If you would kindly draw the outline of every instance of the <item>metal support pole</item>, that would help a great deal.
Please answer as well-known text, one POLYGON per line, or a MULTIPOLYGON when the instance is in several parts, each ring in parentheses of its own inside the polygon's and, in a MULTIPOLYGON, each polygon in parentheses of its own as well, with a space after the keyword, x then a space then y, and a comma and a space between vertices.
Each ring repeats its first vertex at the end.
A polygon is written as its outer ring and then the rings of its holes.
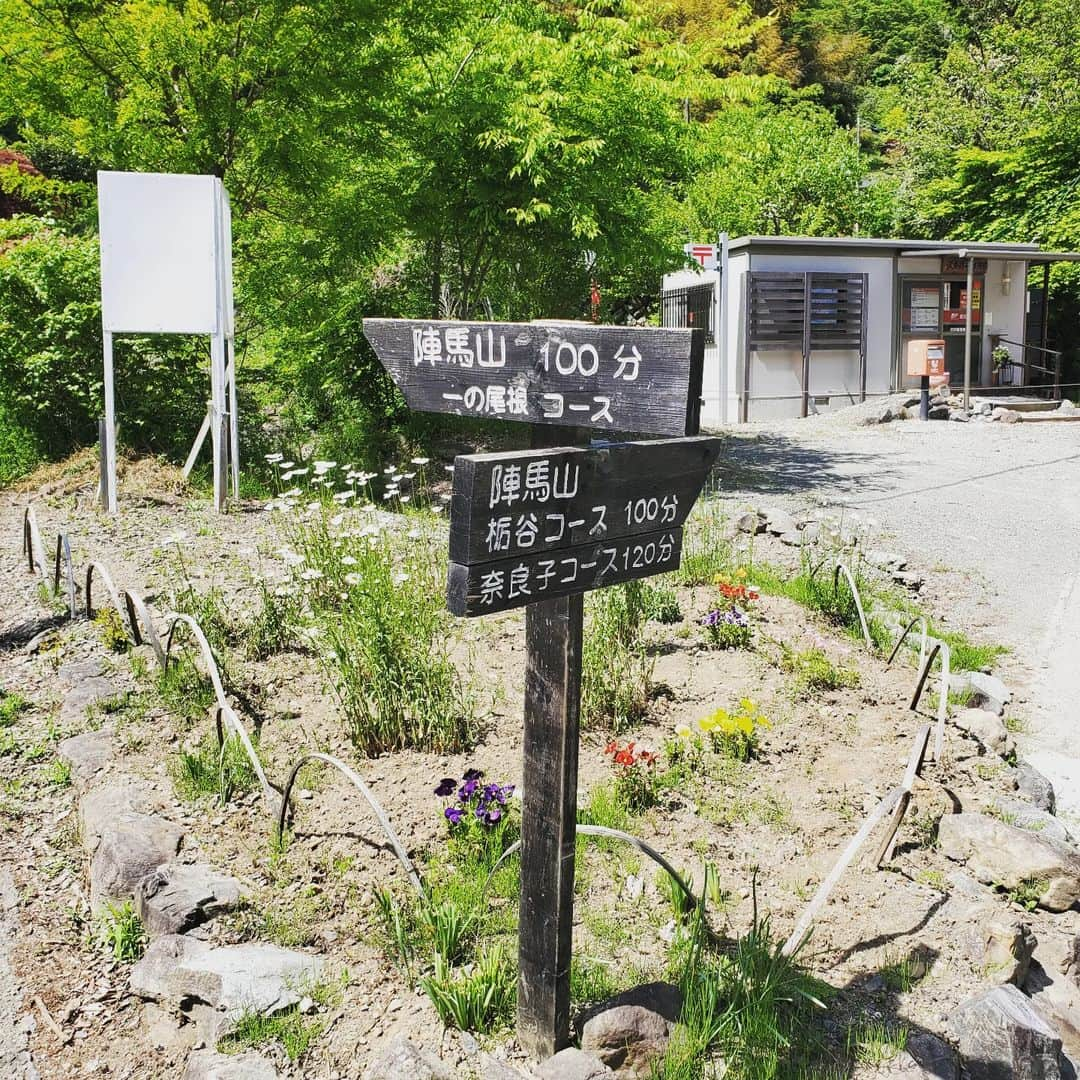
POLYGON ((929 418, 929 375, 924 375, 920 377, 920 394, 919 419, 926 422, 929 418))
POLYGON ((212 402, 211 433, 213 452, 212 470, 214 489, 214 506, 220 512, 224 512, 227 492, 225 481, 227 469, 225 459, 227 440, 225 425, 226 401, 224 363, 224 338, 222 334, 216 333, 211 336, 211 368, 212 402))
POLYGON ((965 316, 964 369, 964 383, 963 406, 966 412, 970 407, 971 371, 972 347, 972 323, 974 272, 974 258, 969 255, 967 261, 967 268, 965 316))
POLYGON ((239 500, 239 459, 238 414, 236 383, 236 367, 234 341, 229 335, 225 340, 229 409, 229 455, 231 470, 233 497, 239 500))
POLYGON ((114 514, 118 512, 116 461, 116 425, 114 391, 113 336, 108 330, 103 332, 105 417, 104 422, 104 438, 99 449, 103 466, 101 474, 102 489, 101 494, 102 507, 107 513, 114 514))

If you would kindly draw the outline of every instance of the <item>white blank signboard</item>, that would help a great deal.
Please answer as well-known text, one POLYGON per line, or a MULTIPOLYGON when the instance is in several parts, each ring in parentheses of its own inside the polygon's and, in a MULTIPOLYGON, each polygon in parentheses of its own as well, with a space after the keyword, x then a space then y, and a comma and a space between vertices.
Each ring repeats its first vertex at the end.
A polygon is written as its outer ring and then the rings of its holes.
POLYGON ((217 177, 173 174, 98 172, 98 193, 101 257, 103 325, 106 332, 217 334, 225 329, 219 323, 220 291, 219 260, 231 263, 230 237, 223 235, 227 220, 223 188, 217 177))

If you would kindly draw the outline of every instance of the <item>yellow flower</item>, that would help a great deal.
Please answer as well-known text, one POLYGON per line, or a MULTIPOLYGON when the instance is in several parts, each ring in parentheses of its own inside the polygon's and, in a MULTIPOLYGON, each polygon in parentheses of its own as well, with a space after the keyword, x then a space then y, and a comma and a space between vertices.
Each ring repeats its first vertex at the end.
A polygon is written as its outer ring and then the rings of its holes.
POLYGON ((748 714, 752 715, 756 713, 758 706, 749 698, 742 698, 739 703, 741 709, 748 714))
POLYGON ((692 736, 692 730, 686 723, 681 723, 676 725, 674 730, 676 735, 681 738, 689 740, 692 736))

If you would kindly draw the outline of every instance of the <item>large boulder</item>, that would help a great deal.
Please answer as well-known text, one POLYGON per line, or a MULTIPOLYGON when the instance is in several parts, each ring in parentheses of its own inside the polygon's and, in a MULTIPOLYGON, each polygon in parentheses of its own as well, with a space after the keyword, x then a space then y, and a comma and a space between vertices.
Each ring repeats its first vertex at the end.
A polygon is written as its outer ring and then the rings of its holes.
POLYGON ((905 1048, 889 1066, 887 1074, 892 1080, 957 1080, 959 1068, 956 1052, 946 1042, 929 1033, 918 1033, 909 1035, 905 1048))
POLYGON ((134 892, 135 908, 147 932, 152 935, 183 933, 204 922, 236 906, 241 899, 242 891, 240 884, 236 879, 218 872, 210 865, 170 863, 156 868, 138 882, 134 892))
POLYGON ((87 731, 60 741, 57 746, 57 756, 70 767, 72 778, 79 784, 83 784, 99 771, 104 768, 115 755, 117 750, 116 740, 110 731, 103 729, 96 731, 87 731))
POLYGON ((995 754, 1004 755, 1008 749, 1009 735, 1004 722, 998 715, 979 708, 967 708, 960 711, 951 719, 955 726, 977 740, 987 750, 995 754))
POLYGON ((615 1074, 598 1057, 571 1046, 561 1051, 541 1064, 537 1070, 538 1080, 614 1080, 615 1074))
POLYGON ((1001 715, 1011 700, 1011 693, 1003 682, 995 676, 981 672, 968 672, 968 681, 970 688, 969 706, 986 710, 1001 715))
POLYGON ((997 797, 992 803, 995 814, 1003 820, 1020 828, 1033 832, 1050 839, 1075 846, 1077 841, 1064 823, 1054 815, 1037 807, 1031 803, 1019 798, 997 797))
POLYGON ((227 1055, 206 1049, 195 1051, 190 1055, 184 1075, 184 1080, 277 1080, 280 1074, 273 1064, 258 1053, 250 1052, 237 1055, 227 1055))
POLYGON ((682 1004, 680 991, 675 986, 665 983, 653 983, 624 993, 603 1004, 586 1019, 582 1027, 581 1049, 600 1059, 621 1078, 644 1078, 653 1075, 655 1062, 663 1057, 682 1004))
POLYGON ((982 882, 1010 889, 1038 888, 1038 905, 1053 911, 1065 911, 1080 899, 1080 853, 1071 846, 1016 827, 994 818, 972 813, 945 815, 939 823, 939 843, 942 851, 949 858, 966 863, 969 870, 982 882))
POLYGON ((1062 1041, 1058 1035, 1020 990, 1010 984, 986 991, 963 1003, 954 1015, 953 1022, 966 1075, 971 1080, 1062 1080, 1062 1041))
POLYGON ((1052 814, 1056 812, 1056 798, 1052 782, 1027 762, 1019 762, 1010 772, 1010 776, 1020 794, 1038 808, 1052 814))
POLYGON ((981 941, 981 950, 979 954, 981 972, 990 982, 1000 985, 1011 983, 1018 986, 1022 984, 1027 975, 1037 941, 1029 925, 1023 921, 1002 913, 977 924, 976 931, 981 941))
POLYGON ((132 992, 141 997, 167 1005, 177 1011, 199 1002, 221 1014, 224 1021, 231 1022, 246 1013, 254 1012, 269 1016, 297 1005, 310 987, 320 981, 326 963, 321 957, 262 943, 216 946, 197 939, 179 935, 165 935, 152 942, 146 953, 132 968, 130 982, 132 992))
POLYGON ((1080 988, 1067 975, 1042 965, 1035 960, 1030 966, 1022 986, 1034 1005, 1054 1026, 1062 1038, 1064 1049, 1074 1056, 1080 1054, 1080 988))
POLYGON ((72 728, 85 720, 87 709, 91 706, 115 698, 118 693, 117 687, 105 676, 94 675, 75 683, 65 696, 61 708, 59 719, 60 727, 72 728))
POLYGON ((795 518, 785 510, 773 507, 765 510, 766 528, 771 535, 779 536, 797 532, 798 526, 795 518))
POLYGON ((108 902, 132 899, 137 883, 150 872, 173 858, 179 849, 184 833, 178 826, 158 816, 130 812, 119 815, 113 822, 104 826, 90 864, 90 899, 92 911, 99 912, 108 902))
POLYGON ((370 1062, 364 1074, 365 1080, 454 1080, 457 1075, 455 1069, 429 1051, 414 1044, 404 1035, 398 1035, 382 1048, 370 1062))

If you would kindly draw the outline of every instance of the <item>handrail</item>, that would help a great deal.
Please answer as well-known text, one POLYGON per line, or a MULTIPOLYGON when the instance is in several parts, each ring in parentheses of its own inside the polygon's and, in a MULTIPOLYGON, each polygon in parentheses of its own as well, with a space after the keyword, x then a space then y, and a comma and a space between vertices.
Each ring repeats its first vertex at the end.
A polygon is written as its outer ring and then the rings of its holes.
MULTIPOLYGON (((694 907, 699 906, 702 901, 697 898, 692 890, 665 857, 643 841, 626 832, 601 826, 578 824, 575 828, 575 834, 603 837, 622 840, 636 847, 666 871, 694 907)), ((486 892, 492 878, 502 862, 521 849, 520 839, 509 846, 497 859, 484 883, 482 894, 486 892)))
POLYGON ((247 733, 234 710, 228 706, 218 705, 215 715, 215 723, 221 756, 223 759, 226 742, 224 728, 229 727, 240 741, 252 765, 261 786, 263 797, 268 809, 272 809, 273 796, 274 790, 268 779, 247 733))
POLYGON ((28 560, 28 568, 31 573, 36 572, 43 578, 46 573, 46 559, 42 540, 33 506, 29 505, 24 509, 23 530, 23 550, 28 560))
POLYGON ((835 597, 838 591, 839 574, 843 572, 849 584, 856 606, 861 628, 867 648, 873 651, 874 646, 855 579, 850 570, 843 562, 838 560, 835 565, 833 580, 833 592, 835 597))
POLYGON ((95 573, 100 577, 109 594, 110 599, 118 614, 122 619, 124 614, 120 601, 118 592, 107 568, 96 561, 92 561, 87 567, 85 579, 85 607, 87 619, 94 619, 92 592, 93 580, 95 573))
POLYGON ((926 654, 928 638, 928 627, 927 620, 921 616, 916 616, 907 625, 901 633, 893 648, 886 663, 886 668, 890 667, 903 643, 917 623, 921 623, 921 639, 919 660, 917 668, 921 670, 926 654))
POLYGON ((1000 343, 1014 345, 1023 348, 1045 353, 1059 357, 1062 355, 1062 351, 1034 345, 1005 338, 999 338, 1000 343))
POLYGON ((124 590, 124 601, 133 641, 136 646, 143 644, 143 635, 140 628, 140 618, 160 666, 163 670, 167 665, 167 658, 146 603, 138 592, 134 590, 124 590))
POLYGON ((167 668, 170 659, 175 630, 178 624, 182 623, 189 627, 198 644, 207 668, 207 674, 210 679, 219 705, 229 708, 226 694, 212 649, 201 628, 194 618, 183 613, 171 612, 165 617, 169 624, 163 669, 167 668))
POLYGON ((944 730, 948 712, 948 690, 951 674, 951 647, 945 642, 931 637, 932 648, 920 671, 909 709, 916 712, 934 660, 938 654, 942 653, 937 722, 935 737, 935 748, 933 760, 940 762, 944 746, 944 730))
POLYGON ((419 875, 392 827, 386 813, 367 785, 355 771, 339 759, 320 752, 311 752, 304 755, 292 769, 282 795, 277 826, 277 837, 284 837, 285 823, 289 806, 289 798, 293 786, 302 767, 312 761, 320 761, 333 767, 343 774, 364 797, 375 814, 388 838, 397 857, 414 887, 422 897, 426 894, 419 875))
POLYGON ((57 533, 53 586, 54 595, 59 595, 60 588, 61 558, 65 562, 69 617, 74 620, 77 616, 76 598, 72 554, 69 539, 66 533, 57 533))

